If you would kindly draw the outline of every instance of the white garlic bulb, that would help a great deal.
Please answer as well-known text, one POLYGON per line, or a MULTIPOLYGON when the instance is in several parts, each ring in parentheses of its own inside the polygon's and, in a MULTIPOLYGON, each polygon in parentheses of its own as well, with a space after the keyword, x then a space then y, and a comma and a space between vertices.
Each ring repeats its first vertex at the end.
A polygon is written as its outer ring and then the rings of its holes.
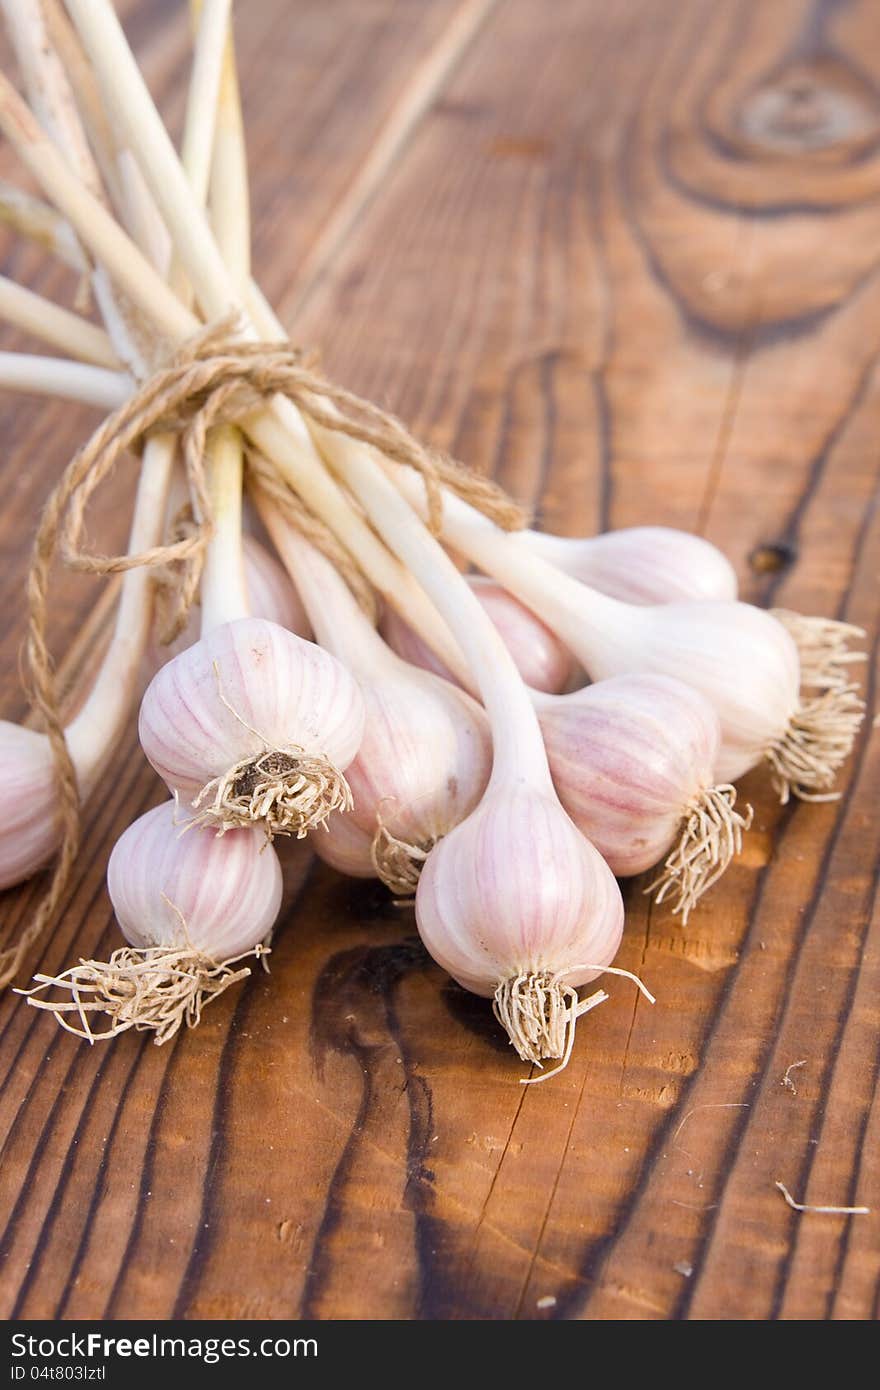
POLYGON ((514 533, 512 540, 603 594, 633 604, 656 604, 695 600, 734 600, 737 596, 737 580, 734 568, 719 549, 701 537, 675 529, 656 526, 642 526, 612 531, 586 538, 569 538, 533 531, 514 533))
POLYGON ((364 705, 358 686, 344 666, 329 653, 264 619, 247 618, 221 625, 169 662, 156 675, 144 695, 138 728, 145 754, 169 788, 198 813, 201 820, 223 830, 260 821, 268 833, 303 834, 326 819, 332 810, 349 807, 350 797, 342 774, 358 750, 363 733, 364 705))
POLYGON ((282 879, 278 856, 258 829, 239 829, 220 836, 181 820, 173 802, 166 802, 138 818, 119 838, 109 859, 107 874, 108 890, 118 922, 128 943, 137 948, 188 948, 218 963, 239 957, 266 939, 275 923, 281 905, 282 879))

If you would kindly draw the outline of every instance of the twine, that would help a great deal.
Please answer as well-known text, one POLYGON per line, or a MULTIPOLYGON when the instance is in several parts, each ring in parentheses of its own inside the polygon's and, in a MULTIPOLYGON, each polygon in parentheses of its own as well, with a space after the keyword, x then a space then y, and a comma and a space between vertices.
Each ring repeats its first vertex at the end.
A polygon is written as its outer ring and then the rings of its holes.
POLYGON ((0 951, 0 987, 16 974, 25 954, 43 934, 64 893, 80 844, 80 802, 76 774, 64 736, 54 669, 46 638, 50 570, 57 554, 69 568, 99 576, 140 567, 155 569, 182 562, 187 568, 183 594, 194 594, 212 527, 205 472, 205 440, 212 426, 238 423, 278 394, 294 402, 308 422, 375 448, 385 459, 415 468, 425 481, 431 530, 439 534, 442 515, 442 489, 447 486, 505 529, 521 528, 527 520, 521 509, 495 484, 420 444, 396 417, 318 375, 312 358, 290 344, 239 342, 240 320, 234 315, 208 327, 184 344, 167 367, 157 370, 127 402, 109 416, 71 460, 46 502, 35 539, 27 585, 29 624, 25 649, 32 707, 42 716, 56 767, 61 844, 50 884, 35 914, 15 944, 0 951), (151 433, 179 434, 196 530, 182 539, 132 555, 105 556, 86 551, 83 541, 86 509, 95 490, 127 453, 138 452, 151 433))

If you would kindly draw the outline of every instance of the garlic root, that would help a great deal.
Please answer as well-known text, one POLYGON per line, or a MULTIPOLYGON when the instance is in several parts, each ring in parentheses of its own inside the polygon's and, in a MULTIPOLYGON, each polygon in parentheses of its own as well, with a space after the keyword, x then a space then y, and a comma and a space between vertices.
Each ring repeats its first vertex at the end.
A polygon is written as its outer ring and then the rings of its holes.
POLYGON ((833 785, 837 772, 850 754, 864 716, 865 706, 854 684, 827 689, 822 695, 804 701, 791 717, 783 735, 764 751, 771 768, 772 783, 785 805, 792 794, 805 801, 837 800, 840 794, 826 790, 833 785))
POLYGON ((645 893, 656 893, 655 900, 659 905, 669 894, 677 892, 677 898, 671 909, 674 914, 681 913, 683 925, 701 896, 722 876, 733 858, 742 851, 742 833, 750 828, 754 811, 749 804, 743 814, 735 810, 736 790, 730 783, 706 789, 689 807, 678 843, 665 860, 662 873, 645 889, 645 893))
MULTIPOLYGON (((559 1066, 537 1077, 524 1079, 522 1084, 534 1084, 556 1075, 568 1065, 574 1045, 576 1025, 579 1018, 610 998, 601 988, 581 1002, 575 987, 563 983, 560 974, 547 971, 523 972, 499 984, 494 993, 493 1010, 496 1018, 505 1029, 512 1045, 523 1060, 542 1066, 545 1060, 561 1059, 559 1066)), ((611 974, 631 980, 650 1003, 655 1003, 655 997, 634 973, 620 967, 608 966, 578 965, 575 970, 611 974)))
POLYGON ((231 967, 249 956, 262 960, 269 952, 269 948, 258 944, 254 949, 222 963, 190 947, 118 948, 107 961, 85 960, 55 976, 37 974, 35 988, 19 991, 31 1006, 53 1013, 60 1025, 69 1032, 92 1043, 129 1030, 156 1032, 153 1040, 158 1046, 171 1039, 184 1023, 190 1028, 198 1026, 203 1008, 231 986, 252 974, 249 965, 236 970, 231 967), (36 997, 41 991, 55 987, 71 991, 72 1000, 49 1000, 36 997), (102 1032, 93 1031, 88 1015, 102 1012, 110 1017, 110 1026, 102 1032), (78 1016, 79 1024, 68 1021, 70 1013, 78 1016))
POLYGON ((797 645, 801 671, 801 689, 842 689, 850 684, 848 665, 866 661, 866 652, 849 650, 849 639, 865 640, 867 635, 864 629, 852 624, 822 617, 806 616, 787 609, 775 608, 769 611, 787 630, 797 645))
POLYGON ((377 828, 370 847, 371 856, 376 875, 397 898, 410 900, 414 898, 422 868, 428 854, 433 846, 432 842, 419 845, 408 842, 395 836, 377 815, 377 828))
POLYGON ((192 824, 213 827, 220 836, 229 830, 260 824, 270 841, 275 835, 292 835, 302 839, 313 829, 324 825, 333 811, 350 811, 354 802, 344 775, 326 758, 307 754, 301 747, 287 749, 267 750, 262 754, 239 761, 224 773, 205 784, 191 804, 196 813, 192 824))

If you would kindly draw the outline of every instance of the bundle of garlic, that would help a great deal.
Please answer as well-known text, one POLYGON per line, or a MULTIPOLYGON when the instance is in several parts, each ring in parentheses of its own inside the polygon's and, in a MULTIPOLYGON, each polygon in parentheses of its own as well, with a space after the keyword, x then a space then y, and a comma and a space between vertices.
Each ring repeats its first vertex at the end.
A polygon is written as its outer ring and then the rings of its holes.
POLYGON ((569 1060, 578 1019, 608 996, 577 991, 614 967, 625 915, 617 879, 656 869, 649 889, 683 918, 739 851, 751 808, 736 808, 735 780, 765 761, 780 796, 825 800, 856 736, 863 708, 849 675, 851 627, 741 604, 730 563, 703 539, 652 525, 577 541, 527 530, 522 510, 491 483, 421 446, 395 418, 323 379, 286 337, 251 276, 245 159, 227 0, 204 0, 199 10, 182 152, 175 152, 108 1, 1 0, 31 105, 0 75, 0 126, 49 202, 0 189, 3 218, 62 258, 87 280, 105 327, 0 281, 0 314, 67 354, 58 359, 0 353, 0 385, 85 399, 111 412, 52 490, 39 527, 29 579, 28 664, 35 711, 45 732, 0 723, 6 770, 0 810, 0 885, 22 880, 59 852, 42 908, 1 959, 4 983, 16 973, 56 915, 78 846, 80 809, 105 776, 148 667, 153 673, 139 708, 140 745, 173 799, 139 819, 119 840, 108 866, 109 893, 128 946, 55 975, 38 974, 28 1000, 89 1041, 135 1027, 165 1041, 268 951, 282 896, 275 837, 310 835, 320 855, 345 874, 380 877, 394 894, 415 901, 416 924, 429 953, 465 988, 487 997, 520 1058, 538 1065, 569 1060), (57 554, 72 568, 123 575, 113 636, 79 714, 64 728, 45 633, 51 565, 57 554), (88 500, 114 465, 140 456, 128 555, 95 557, 81 546, 88 500), (245 492, 275 554, 246 532, 245 492), (463 576, 443 543, 483 573, 463 576))

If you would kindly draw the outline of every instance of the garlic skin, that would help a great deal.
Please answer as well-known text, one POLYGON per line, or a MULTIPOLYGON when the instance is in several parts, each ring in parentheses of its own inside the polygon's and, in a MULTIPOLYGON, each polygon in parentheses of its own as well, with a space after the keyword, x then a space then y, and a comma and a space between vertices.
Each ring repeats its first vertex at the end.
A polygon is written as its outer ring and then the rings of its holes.
POLYGON ((56 815, 58 798, 54 765, 49 741, 45 735, 7 721, 0 721, 0 765, 4 769, 0 782, 0 890, 10 887, 37 872, 57 849, 60 831, 56 815))
MULTIPOLYGON (((536 691, 559 693, 567 688, 574 671, 574 661, 569 652, 544 623, 496 582, 484 576, 468 576, 467 581, 504 641, 525 683, 536 691)), ((394 610, 389 608, 382 617, 381 632, 391 649, 409 663, 454 681, 454 677, 420 637, 394 610)))
POLYGON ((671 528, 647 526, 621 529, 586 538, 567 538, 529 530, 513 534, 514 541, 603 594, 632 604, 647 605, 694 600, 735 600, 738 595, 736 572, 721 551, 701 537, 671 528))
MULTIPOLYGON (((275 776, 274 763, 265 763, 277 753, 282 764, 279 776, 296 780, 304 762, 323 764, 335 778, 332 805, 320 794, 312 824, 319 824, 335 806, 347 803, 347 793, 337 795, 339 778, 358 750, 363 734, 365 711, 359 687, 344 666, 329 653, 264 619, 247 618, 221 625, 160 669, 148 688, 140 709, 139 734, 146 756, 172 792, 191 805, 205 797, 208 788, 230 779, 228 791, 246 799, 253 780, 252 769, 275 776)), ((294 820, 291 825, 268 822, 270 833, 304 833, 307 827, 294 820)), ((220 821, 221 828, 242 822, 233 818, 220 821)), ((318 780, 325 775, 318 767, 314 775, 318 780)))
POLYGON ((619 878, 638 874, 656 864, 674 841, 687 810, 713 786, 720 741, 720 725, 712 706, 696 691, 674 678, 652 675, 635 675, 610 678, 558 699, 538 701, 538 713, 554 784, 566 811, 619 878))
POLYGON ((277 854, 258 829, 238 829, 219 837, 211 831, 183 823, 173 801, 169 801, 140 816, 121 836, 111 853, 107 873, 108 891, 121 929, 128 943, 137 949, 164 948, 190 949, 220 964, 253 950, 271 932, 282 904, 282 874, 277 854))
POLYGON ((311 842, 319 858, 337 871, 349 877, 372 878, 377 875, 372 850, 374 834, 353 823, 352 813, 336 814, 329 817, 321 833, 314 836, 311 842))
POLYGON ((374 677, 359 672, 366 710, 364 737, 357 755, 345 771, 354 803, 349 816, 355 824, 372 836, 375 868, 392 891, 403 894, 414 890, 422 855, 474 808, 488 783, 491 767, 491 745, 485 713, 471 697, 437 676, 407 666, 389 653, 389 660, 374 677))
POLYGON ((721 741, 714 769, 714 781, 732 784, 764 759, 773 747, 782 744, 800 709, 800 672, 797 648, 788 633, 767 612, 743 603, 714 601, 628 609, 624 621, 617 622, 615 611, 601 613, 594 628, 585 602, 582 653, 590 677, 596 682, 618 675, 647 674, 671 676, 693 687, 711 704, 721 723, 721 741))
POLYGON ((624 909, 617 881, 596 849, 581 835, 555 798, 528 784, 492 786, 475 811, 432 849, 422 871, 416 896, 417 928, 430 955, 463 987, 486 998, 495 995, 507 981, 525 975, 544 975, 564 986, 575 987, 592 981, 613 959, 622 937, 624 909))

